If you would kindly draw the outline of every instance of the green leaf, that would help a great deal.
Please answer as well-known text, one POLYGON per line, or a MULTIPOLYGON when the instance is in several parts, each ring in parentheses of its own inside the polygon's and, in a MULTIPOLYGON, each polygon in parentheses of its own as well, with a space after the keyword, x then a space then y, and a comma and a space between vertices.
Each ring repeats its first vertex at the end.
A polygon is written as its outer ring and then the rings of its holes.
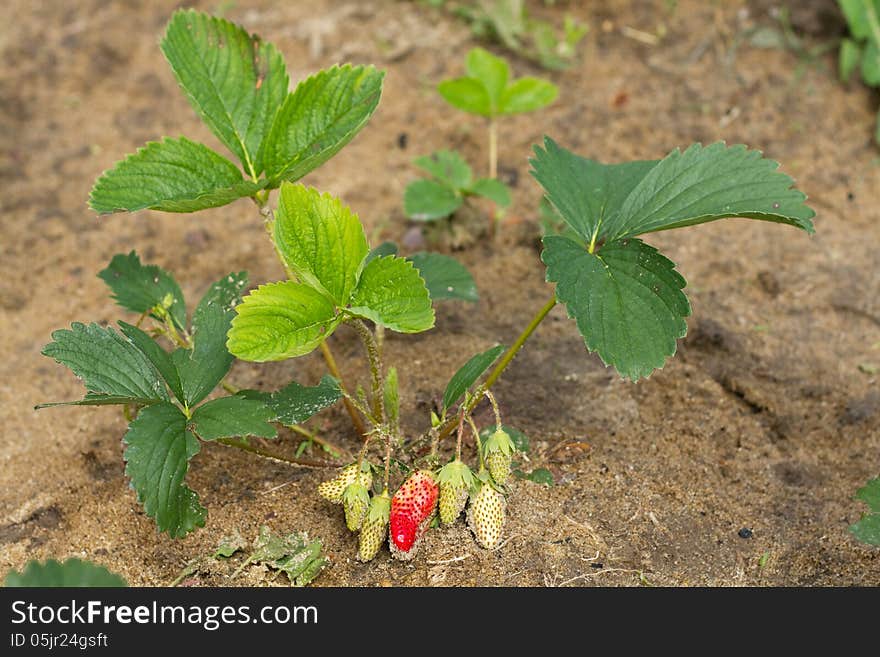
POLYGON ((183 403, 186 401, 179 374, 170 354, 163 349, 153 338, 137 327, 121 321, 119 323, 120 329, 127 339, 142 352, 157 370, 179 401, 183 403))
POLYGON ((525 476, 525 478, 535 483, 542 484, 549 486, 554 485, 554 478, 552 473, 548 470, 544 468, 537 468, 525 476))
POLYGON ((677 148, 647 173, 630 193, 622 205, 619 213, 605 221, 599 233, 608 241, 655 231, 684 227, 728 217, 743 217, 792 225, 810 233, 814 232, 811 218, 816 214, 804 203, 806 196, 793 187, 793 179, 778 171, 778 162, 763 158, 759 151, 749 150, 743 145, 727 146, 721 141, 705 147, 695 143, 682 153, 677 148))
POLYGON ((247 284, 247 272, 229 273, 213 284, 205 294, 194 311, 192 323, 191 349, 178 349, 171 356, 178 371, 187 405, 192 407, 211 393, 229 371, 233 358, 226 346, 228 332, 243 290, 247 284))
POLYGON ((347 64, 323 70, 300 83, 294 92, 287 97, 277 114, 269 134, 263 158, 267 174, 275 187, 282 180, 295 181, 321 165, 353 139, 369 120, 380 99, 384 73, 371 66, 352 66, 347 64))
POLYGON ((82 380, 88 391, 130 399, 133 404, 143 400, 168 400, 168 394, 158 372, 139 349, 111 328, 103 328, 94 323, 87 325, 78 322, 72 324, 70 329, 56 330, 52 335, 53 341, 43 348, 42 353, 71 369, 82 380))
POLYGON ((491 100, 487 90, 481 82, 468 76, 454 79, 442 81, 437 88, 441 96, 454 107, 463 111, 487 117, 492 116, 492 109, 491 100))
POLYGON ((419 252, 408 258, 419 272, 424 281, 432 300, 449 299, 456 299, 474 302, 478 300, 477 288, 472 276, 465 267, 452 257, 437 253, 419 252))
POLYGON ((209 401, 194 409, 191 419, 195 433, 204 440, 210 440, 238 436, 255 436, 265 438, 274 438, 278 435, 275 428, 270 422, 275 419, 276 414, 263 401, 236 396, 230 396, 209 401))
POLYGON ((203 145, 182 137, 178 139, 165 138, 160 142, 150 142, 103 174, 96 182, 89 197, 90 208, 101 214, 148 209, 185 213, 225 205, 237 199, 253 195, 265 185, 243 180, 241 171, 230 161, 203 145))
POLYGON ((862 53, 860 46, 855 42, 845 37, 841 42, 839 54, 839 76, 842 81, 848 82, 853 72, 858 65, 861 59, 862 53))
POLYGON ((615 218, 628 195, 641 180, 659 161, 637 161, 608 165, 581 157, 561 147, 549 137, 544 137, 544 149, 539 146, 534 147, 535 157, 529 161, 533 168, 531 173, 544 189, 546 197, 569 227, 588 244, 598 236, 601 227, 615 218))
POLYGON ((443 407, 444 413, 461 398, 464 394, 477 380, 497 359, 505 350, 505 345, 497 345, 470 358, 453 376, 447 385, 443 399, 443 407))
POLYGON ((368 319, 391 330, 407 333, 421 332, 434 326, 434 313, 429 294, 424 281, 413 264, 404 258, 392 256, 373 259, 364 269, 357 287, 347 310, 350 314, 368 319))
POLYGON ((327 562, 322 553, 323 547, 320 539, 310 541, 305 534, 293 533, 286 536, 274 534, 268 527, 263 526, 254 542, 254 551, 247 561, 254 563, 261 563, 272 569, 281 571, 286 573, 293 586, 304 586, 311 582, 321 571, 327 562))
POLYGON ((82 400, 38 404, 33 408, 36 410, 53 407, 62 406, 89 406, 118 405, 135 404, 145 406, 161 402, 159 399, 135 398, 130 396, 112 395, 88 392, 82 400))
POLYGON ((685 335, 687 328, 684 318, 690 314, 690 305, 682 290, 686 281, 674 270, 674 264, 652 247, 636 239, 608 243, 592 255, 574 241, 558 236, 545 236, 542 259, 547 267, 547 280, 556 283, 556 297, 566 305, 569 317, 574 318, 589 351, 598 353, 605 364, 613 366, 623 376, 635 380, 650 375, 653 370, 662 367, 667 357, 674 354, 677 340, 685 335))
MULTIPOLYGON (((172 275, 156 265, 142 265, 136 251, 131 251, 128 255, 118 254, 114 256, 108 266, 97 275, 112 289, 114 299, 118 305, 133 312, 141 314, 149 312, 158 306, 165 308, 178 330, 186 326, 186 308, 182 291, 172 275), (165 302, 169 300, 170 304, 166 307, 165 302)), ((162 317, 155 313, 150 314, 161 321, 162 317)))
POLYGON ((369 249, 363 227, 357 216, 337 198, 300 185, 285 183, 281 187, 279 202, 272 228, 274 240, 283 262, 303 282, 325 293, 337 305, 345 305, 356 285, 363 261, 369 249))
POLYGON ((30 561, 22 572, 12 571, 5 577, 4 587, 51 588, 86 587, 118 588, 127 586, 126 581, 120 576, 111 572, 104 567, 93 563, 75 558, 71 558, 62 562, 52 559, 45 562, 30 561))
POLYGON ((296 382, 292 382, 283 388, 273 393, 269 393, 253 390, 242 390, 237 394, 247 399, 259 399, 273 412, 273 419, 287 426, 303 423, 318 412, 332 405, 341 398, 342 394, 336 379, 326 374, 317 386, 304 386, 296 382))
POLYGON ((850 531, 862 542, 874 545, 880 545, 880 477, 867 481, 865 486, 857 491, 856 499, 863 501, 868 505, 870 512, 864 515, 861 520, 850 527, 850 531))
POLYGON ((282 56, 273 45, 247 33, 244 29, 226 20, 192 10, 179 10, 171 17, 161 47, 181 86, 196 111, 219 139, 238 157, 252 178, 256 178, 263 170, 262 147, 276 112, 288 94, 288 77, 282 56))
POLYGON ((262 286, 250 293, 236 309, 238 314, 233 320, 228 336, 228 348, 231 353, 242 360, 261 362, 287 359, 309 353, 334 331, 339 321, 335 307, 324 295, 305 284, 287 281, 262 286))
POLYGON ((476 181, 468 191, 473 194, 481 196, 489 199, 501 207, 506 207, 510 205, 511 201, 510 190, 504 183, 496 179, 484 178, 476 181))
POLYGON ((876 12, 880 12, 880 4, 875 0, 839 0, 839 4, 843 12, 853 36, 858 39, 867 39, 872 37, 870 26, 867 16, 866 9, 866 2, 874 2, 876 12))
POLYGON ((201 505, 197 494, 184 484, 189 460, 201 450, 198 441, 188 429, 186 417, 172 404, 164 402, 141 409, 124 437, 126 472, 147 515, 154 518, 160 531, 166 532, 173 538, 181 538, 198 527, 204 526, 207 512, 201 505))
POLYGON ((876 86, 880 85, 880 44, 874 41, 869 41, 864 51, 861 63, 861 72, 863 80, 870 86, 876 86))
POLYGON ((558 90, 556 86, 546 80, 530 77, 522 77, 506 88, 500 102, 499 114, 508 115, 533 111, 540 109, 552 103, 558 97, 558 90))
POLYGON ((466 69, 469 77, 480 81, 485 89, 489 100, 491 114, 498 114, 501 109, 503 96, 508 83, 510 73, 508 64, 505 60, 492 54, 485 49, 477 47, 469 51, 466 61, 466 69))
POLYGON ((383 396, 385 412, 391 426, 397 426, 399 419, 399 387, 397 369, 394 367, 389 367, 383 385, 383 396))
POLYGON ((472 181, 472 170, 465 160, 455 151, 439 150, 427 156, 419 157, 413 163, 427 172, 439 182, 455 190, 460 190, 470 188, 472 181))
POLYGON ((364 261, 364 267, 372 260, 378 257, 393 255, 397 255, 398 251, 398 247, 396 243, 387 240, 376 247, 371 249, 364 261))
POLYGON ((404 208, 408 218, 419 221, 431 221, 448 217, 460 208, 463 203, 463 198, 453 189, 441 183, 431 180, 415 180, 406 187, 404 197, 404 208))

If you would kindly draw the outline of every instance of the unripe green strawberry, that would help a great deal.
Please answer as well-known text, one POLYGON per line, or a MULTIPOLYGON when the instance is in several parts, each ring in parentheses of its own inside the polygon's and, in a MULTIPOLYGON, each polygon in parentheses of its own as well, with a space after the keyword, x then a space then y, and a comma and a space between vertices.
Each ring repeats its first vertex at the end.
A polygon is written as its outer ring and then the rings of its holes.
POLYGON ((343 494, 343 504, 347 526, 350 531, 357 531, 361 526, 370 504, 369 491, 364 487, 362 483, 355 481, 346 488, 343 494))
POLYGON ((498 427, 487 439, 483 447, 486 464, 493 480, 500 485, 506 483, 511 471, 511 460, 516 448, 509 435, 502 427, 498 427))
POLYGON ((469 492, 475 481, 474 476, 469 467, 461 461, 457 459, 443 466, 438 473, 439 489, 439 513, 441 522, 445 525, 450 525, 454 523, 464 509, 467 502, 469 492))
POLYGON ((343 500, 343 494, 348 486, 356 481, 360 483, 368 490, 372 484, 372 475, 369 463, 364 460, 362 468, 359 473, 358 463, 356 462, 348 465, 341 469, 334 478, 324 482, 318 486, 318 491, 321 496, 327 500, 335 504, 342 504, 343 500))
POLYGON ((367 562, 373 559, 378 552, 387 535, 391 502, 387 489, 381 494, 373 497, 366 517, 360 529, 358 559, 363 562, 367 562))
POLYGON ((487 481, 482 483, 476 492, 471 495, 468 513, 468 524, 478 544, 483 548, 492 549, 499 545, 504 524, 506 503, 504 496, 496 489, 492 483, 487 481))

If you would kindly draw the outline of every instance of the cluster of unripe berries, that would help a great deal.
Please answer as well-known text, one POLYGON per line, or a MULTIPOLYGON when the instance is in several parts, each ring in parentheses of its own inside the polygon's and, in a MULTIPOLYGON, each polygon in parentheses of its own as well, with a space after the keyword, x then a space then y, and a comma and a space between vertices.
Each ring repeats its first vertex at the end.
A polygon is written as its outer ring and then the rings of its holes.
POLYGON ((477 542, 483 548, 492 549, 500 545, 505 516, 506 501, 504 487, 510 477, 512 457, 516 449, 508 433, 499 427, 488 438, 483 445, 480 471, 476 474, 457 457, 435 472, 423 469, 413 471, 391 497, 387 488, 378 494, 371 494, 372 480, 371 465, 365 460, 353 463, 341 469, 335 477, 318 485, 318 493, 330 502, 343 505, 347 527, 352 531, 359 531, 358 559, 365 562, 374 559, 388 535, 391 553, 397 559, 410 560, 417 551, 420 541, 439 511, 440 523, 447 526, 455 523, 468 505, 467 522, 477 542))

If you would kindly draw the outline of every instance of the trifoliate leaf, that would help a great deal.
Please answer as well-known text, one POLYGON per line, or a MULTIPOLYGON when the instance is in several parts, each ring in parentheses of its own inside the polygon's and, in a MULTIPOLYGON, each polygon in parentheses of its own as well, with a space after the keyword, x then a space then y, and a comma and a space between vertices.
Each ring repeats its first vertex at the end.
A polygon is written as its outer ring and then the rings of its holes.
POLYGON ((342 397, 341 391, 337 380, 331 376, 325 375, 317 386, 304 386, 294 381, 278 391, 270 393, 253 390, 241 390, 238 395, 248 399, 257 399, 263 402, 273 413, 272 419, 289 426, 304 422, 320 411, 332 405, 342 397))
POLYGON ((104 567, 87 561, 75 558, 71 558, 62 562, 52 559, 45 562, 30 561, 22 572, 12 571, 5 578, 4 587, 51 588, 86 587, 116 588, 128 586, 126 581, 120 576, 111 572, 104 567))
POLYGON ((492 106, 488 92, 483 84, 478 80, 468 77, 462 77, 443 81, 438 85, 437 89, 441 96, 452 106, 469 113, 477 114, 486 117, 492 116, 492 106))
POLYGON ((365 318, 394 331, 412 333, 423 331, 434 326, 434 313, 427 288, 417 269, 406 259, 394 256, 373 259, 364 269, 347 311, 353 315, 365 318))
POLYGON ((150 142, 106 172, 97 180, 90 194, 89 203, 92 209, 101 214, 149 209, 171 212, 191 212, 227 204, 239 198, 252 196, 265 185, 244 180, 241 171, 230 161, 203 145, 182 137, 178 139, 165 138, 160 142, 150 142))
POLYGON ((270 423, 277 414, 266 406, 262 401, 238 396, 231 396, 208 401, 195 409, 191 418, 193 429, 200 438, 207 440, 238 436, 254 436, 266 438, 274 438, 278 435, 275 427, 270 423))
POLYGON ((470 50, 466 59, 466 69, 468 76, 481 82, 487 93, 492 114, 500 114, 503 98, 510 74, 509 67, 506 61, 482 48, 477 47, 470 50))
POLYGON ((865 486, 858 490, 855 497, 868 505, 870 512, 866 514, 856 523, 849 528, 859 541, 875 545, 880 545, 880 478, 876 478, 867 482, 865 486))
POLYGON ((472 170, 465 160, 455 151, 441 150, 414 160, 414 164, 427 172, 439 182, 455 190, 468 189, 472 184, 472 170))
POLYGON ((273 45, 247 33, 244 29, 226 20, 192 10, 179 10, 171 18, 161 46, 181 86, 196 111, 214 133, 239 159, 250 176, 255 179, 263 170, 261 147, 277 111, 287 96, 289 82, 283 58, 273 45))
POLYGON ((452 257, 437 253, 419 252, 408 258, 416 268, 423 279, 433 301, 444 299, 455 299, 476 302, 478 298, 477 288, 473 278, 467 269, 452 257))
POLYGON ((371 66, 357 66, 345 65, 328 68, 301 82, 293 93, 289 95, 276 115, 268 137, 263 159, 267 175, 275 187, 283 180, 296 181, 332 157, 364 127, 377 106, 381 93, 384 73, 371 66))
MULTIPOLYGON (((186 326, 186 308, 182 291, 171 274, 155 265, 142 265, 136 251, 131 251, 128 255, 118 254, 114 256, 108 266, 97 275, 112 289, 114 299, 119 306, 139 314, 150 312, 157 306, 163 307, 168 313, 179 330, 186 326)), ((152 316, 158 319, 163 318, 153 311, 152 316)))
POLYGON ((71 369, 83 382, 89 392, 128 398, 132 403, 138 403, 142 400, 168 400, 167 390, 158 372, 139 349, 111 328, 103 328, 96 324, 73 323, 70 329, 56 330, 52 335, 53 341, 43 348, 42 353, 71 369))
POLYGON ((443 406, 444 412, 459 400, 464 394, 477 380, 497 359, 505 349, 505 345, 497 345, 472 357, 454 374, 447 385, 443 399, 443 406))
POLYGON ((506 88, 502 96, 499 106, 499 114, 506 115, 529 112, 540 109, 554 102, 558 95, 558 88, 548 81, 531 77, 524 77, 518 79, 506 88))
POLYGON ((260 362, 286 359, 309 353, 334 331, 339 321, 334 304, 325 296, 308 285, 291 281, 262 286, 250 293, 236 309, 237 315, 233 320, 228 336, 228 348, 233 355, 243 360, 260 362))
POLYGON ((144 354, 160 374, 177 399, 183 404, 186 400, 179 374, 170 354, 163 349, 156 341, 138 327, 119 321, 120 331, 144 354))
POLYGON ((635 380, 650 375, 653 370, 662 367, 666 359, 675 353, 677 339, 685 335, 687 328, 684 318, 690 314, 690 305, 682 290, 687 283, 674 269, 674 264, 652 247, 637 239, 628 239, 607 244, 592 254, 573 241, 561 236, 545 236, 542 259, 547 267, 547 280, 556 283, 556 297, 566 305, 569 316, 575 319, 588 350, 597 352, 605 364, 613 366, 622 376, 635 380))
POLYGON ((499 180, 490 178, 483 178, 478 180, 467 190, 469 193, 484 197, 489 199, 501 207, 506 207, 510 205, 511 201, 510 191, 507 185, 499 180))
POLYGON ((463 203, 463 197, 453 189, 444 184, 431 180, 422 179, 411 182, 406 188, 404 195, 404 210, 409 218, 418 221, 431 221, 448 217, 460 208, 463 203))
POLYGON ((369 249, 363 227, 357 216, 337 198, 297 184, 284 183, 281 187, 278 206, 273 224, 273 235, 276 246, 283 261, 301 281, 326 293, 336 305, 345 305, 356 285, 362 263, 369 249))
POLYGON ((184 484, 189 461, 200 449, 198 441, 186 426, 187 420, 178 408, 166 402, 142 408, 124 436, 126 472, 147 515, 154 518, 160 531, 166 532, 173 538, 181 538, 196 528, 204 525, 207 511, 201 505, 197 494, 184 484))

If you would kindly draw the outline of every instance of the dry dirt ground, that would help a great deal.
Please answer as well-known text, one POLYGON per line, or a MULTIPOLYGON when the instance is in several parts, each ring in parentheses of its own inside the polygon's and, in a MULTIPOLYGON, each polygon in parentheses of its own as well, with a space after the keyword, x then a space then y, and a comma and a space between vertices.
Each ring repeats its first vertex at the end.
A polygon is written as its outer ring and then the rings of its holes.
MULTIPOLYGON (((526 171, 530 147, 545 133, 582 154, 608 161, 661 157, 673 147, 722 139, 761 148, 794 176, 818 213, 815 237, 773 224, 734 220, 651 236, 687 276, 694 309, 688 336, 665 369, 637 385, 622 381, 586 352, 573 324, 558 306, 496 387, 508 422, 532 436, 532 463, 555 473, 553 488, 521 480, 512 492, 504 547, 490 553, 476 547, 464 525, 430 533, 411 563, 393 562, 386 550, 369 566, 354 561, 355 545, 337 510, 316 497, 315 486, 326 473, 263 460, 217 445, 206 445, 187 478, 210 511, 207 526, 179 542, 158 534, 126 483, 121 463, 124 420, 116 408, 31 409, 37 402, 77 398, 82 390, 72 374, 39 354, 53 330, 75 321, 110 321, 122 316, 96 274, 116 252, 131 250, 174 272, 191 300, 225 272, 247 269, 254 284, 282 277, 253 205, 245 201, 190 217, 148 212, 97 219, 84 202, 99 172, 147 140, 183 134, 216 145, 183 98, 156 44, 175 2, 11 1, 0 31, 0 144, 2 271, 0 278, 0 574, 33 558, 81 556, 103 563, 137 585, 166 585, 190 562, 233 531, 252 537, 262 523, 280 531, 304 530, 324 540, 331 562, 316 585, 878 585, 880 550, 857 543, 846 529, 865 510, 852 494, 880 469, 880 290, 877 146, 870 140, 878 97, 860 85, 838 83, 833 52, 814 60, 792 50, 756 48, 745 37, 753 26, 776 26, 771 3, 611 0, 536 7, 555 22, 568 11, 592 27, 575 68, 550 75, 562 90, 558 102, 538 115, 512 119, 501 128, 501 173, 516 185, 514 209, 501 242, 479 240, 455 254, 473 270, 482 297, 478 305, 442 304, 435 330, 420 336, 389 336, 386 355, 401 371, 405 428, 411 436, 424 430, 429 410, 455 368, 475 351, 512 340, 548 295, 536 242, 538 188, 526 171), (666 35, 650 44, 629 28, 655 35, 662 24, 666 35)), ((463 54, 476 43, 461 21, 411 2, 243 1, 228 5, 226 15, 279 45, 294 81, 337 61, 375 63, 389 70, 381 106, 361 136, 307 180, 346 199, 379 239, 401 239, 407 229, 401 201, 414 157, 442 147, 456 147, 480 167, 486 155, 482 122, 451 112, 432 89, 438 80, 461 71, 463 54)), ((293 378, 314 384, 325 370, 319 356, 265 366, 236 364, 231 377, 242 385, 277 387, 293 378)), ((844 29, 830 2, 799 3, 792 20, 811 46, 839 37, 844 29)), ((354 333, 341 330, 331 341, 350 381, 363 373, 364 361, 354 333)), ((324 436, 349 449, 357 449, 342 408, 333 408, 312 423, 324 436)), ((225 584, 225 569, 212 567, 186 580, 193 585, 225 584)), ((264 584, 266 573, 255 567, 231 584, 264 584)), ((514 59, 517 74, 541 74, 529 62, 514 59)))

